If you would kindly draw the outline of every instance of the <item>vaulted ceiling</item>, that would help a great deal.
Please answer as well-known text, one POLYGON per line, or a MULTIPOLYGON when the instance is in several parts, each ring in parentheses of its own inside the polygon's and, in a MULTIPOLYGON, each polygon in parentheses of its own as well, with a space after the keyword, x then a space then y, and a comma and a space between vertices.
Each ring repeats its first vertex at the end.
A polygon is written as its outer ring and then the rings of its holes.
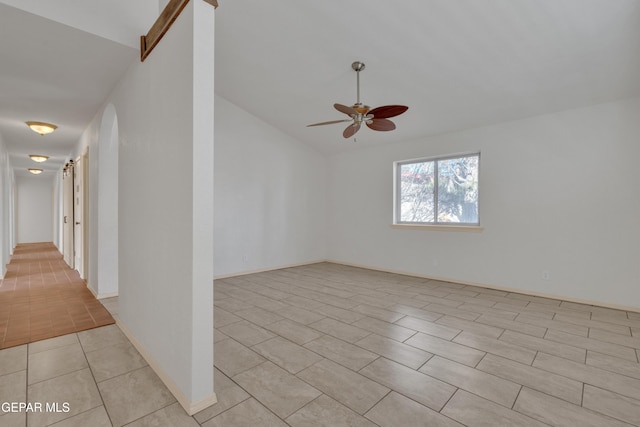
MULTIPOLYGON (((409 0, 398 2, 363 0, 308 2, 293 0, 270 2, 262 0, 220 0, 216 15, 216 93, 291 136, 325 153, 402 141, 640 95, 640 1, 634 0, 409 0), (394 119, 398 129, 391 132, 375 132, 365 128, 348 141, 342 137, 343 124, 307 128, 310 123, 347 118, 332 107, 335 102, 351 106, 356 100, 356 76, 350 64, 358 59, 367 65, 361 76, 361 100, 368 105, 403 104, 410 107, 408 112, 394 119)), ((35 152, 52 156, 48 168, 58 168, 94 115, 127 67, 137 58, 137 36, 147 31, 129 26, 119 34, 131 43, 106 38, 5 5, 16 1, 0 1, 0 130, 18 174, 34 164, 25 156, 35 152), (54 134, 42 137, 26 129, 26 120, 50 121, 61 126, 54 134)), ((121 19, 116 13, 108 20, 121 19)))

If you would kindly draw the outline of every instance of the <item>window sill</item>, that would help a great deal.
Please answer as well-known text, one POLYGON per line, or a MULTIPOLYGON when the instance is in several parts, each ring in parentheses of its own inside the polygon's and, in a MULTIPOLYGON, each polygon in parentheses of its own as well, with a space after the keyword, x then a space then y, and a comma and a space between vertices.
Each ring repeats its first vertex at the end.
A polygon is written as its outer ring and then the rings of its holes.
POLYGON ((411 224, 391 224, 390 227, 396 229, 414 230, 431 231, 444 231, 467 232, 474 232, 479 233, 483 231, 484 227, 480 226, 458 225, 447 225, 411 224))

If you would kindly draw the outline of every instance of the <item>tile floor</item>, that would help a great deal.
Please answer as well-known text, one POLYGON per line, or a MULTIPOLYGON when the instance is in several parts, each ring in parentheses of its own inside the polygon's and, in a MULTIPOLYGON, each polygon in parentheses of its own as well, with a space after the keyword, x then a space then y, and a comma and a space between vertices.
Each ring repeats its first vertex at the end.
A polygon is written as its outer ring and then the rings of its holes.
MULTIPOLYGON (((0 413, 1 426, 227 426, 565 426, 640 426, 640 314, 324 263, 215 281, 215 387, 219 402, 190 418, 115 325, 108 326, 0 351, 0 401, 69 402, 69 412, 0 413)), ((103 302, 117 316, 117 299, 103 302)))
POLYGON ((114 319, 86 287, 86 282, 62 260, 62 256, 53 243, 31 243, 17 245, 4 277, 0 282, 0 348, 6 348, 115 323, 114 319))

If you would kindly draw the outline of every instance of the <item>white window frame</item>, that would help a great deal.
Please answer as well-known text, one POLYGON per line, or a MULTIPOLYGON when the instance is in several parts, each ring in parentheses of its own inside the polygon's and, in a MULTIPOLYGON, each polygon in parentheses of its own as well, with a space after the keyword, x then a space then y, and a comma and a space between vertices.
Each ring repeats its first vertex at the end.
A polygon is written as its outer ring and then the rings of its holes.
POLYGON ((399 228, 433 229, 442 230, 465 231, 482 231, 480 224, 480 161, 481 157, 480 152, 469 152, 442 156, 395 161, 394 166, 393 219, 392 227, 399 228), (478 157, 478 199, 477 203, 478 213, 478 221, 473 223, 437 222, 438 214, 438 161, 456 159, 465 157, 478 157), (434 188, 434 195, 435 213, 433 222, 423 222, 401 221, 401 179, 400 174, 402 165, 432 162, 434 163, 433 171, 435 183, 434 188))

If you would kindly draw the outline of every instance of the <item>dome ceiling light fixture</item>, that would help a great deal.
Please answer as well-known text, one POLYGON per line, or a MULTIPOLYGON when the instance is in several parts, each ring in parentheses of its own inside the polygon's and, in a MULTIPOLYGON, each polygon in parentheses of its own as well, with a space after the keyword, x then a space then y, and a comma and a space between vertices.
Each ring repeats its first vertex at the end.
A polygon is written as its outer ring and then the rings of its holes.
POLYGON ((32 121, 25 122, 30 129, 42 136, 51 133, 57 129, 56 125, 44 122, 32 121))
POLYGON ((30 158, 34 161, 40 163, 47 161, 49 158, 48 156, 35 154, 30 154, 29 157, 30 158))
POLYGON ((33 174, 36 175, 41 174, 43 171, 43 169, 33 168, 29 168, 28 171, 33 174))

